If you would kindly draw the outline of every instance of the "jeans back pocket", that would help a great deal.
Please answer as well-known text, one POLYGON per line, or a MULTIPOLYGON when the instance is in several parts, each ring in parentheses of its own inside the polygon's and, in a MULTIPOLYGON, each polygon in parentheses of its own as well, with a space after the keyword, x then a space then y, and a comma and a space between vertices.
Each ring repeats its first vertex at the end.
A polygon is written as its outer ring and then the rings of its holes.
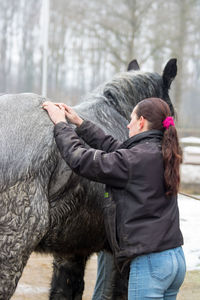
POLYGON ((173 261, 172 254, 169 252, 162 252, 158 253, 152 253, 148 255, 148 258, 150 273, 152 277, 162 281, 169 277, 173 274, 173 261))

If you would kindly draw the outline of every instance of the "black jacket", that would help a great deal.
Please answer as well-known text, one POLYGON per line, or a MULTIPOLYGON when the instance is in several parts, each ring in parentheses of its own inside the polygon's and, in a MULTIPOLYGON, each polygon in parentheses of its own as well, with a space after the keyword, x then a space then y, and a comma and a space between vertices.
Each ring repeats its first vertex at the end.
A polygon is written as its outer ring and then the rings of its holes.
POLYGON ((157 252, 177 247, 183 244, 183 238, 179 226, 179 212, 177 202, 177 196, 169 197, 165 196, 163 159, 161 150, 162 132, 157 130, 147 131, 134 136, 123 143, 118 142, 110 136, 105 134, 102 130, 89 121, 84 121, 82 125, 75 131, 66 123, 62 122, 57 124, 54 131, 56 142, 63 158, 72 169, 80 175, 99 182, 106 183, 104 213, 105 227, 107 231, 107 236, 116 259, 120 271, 128 261, 139 255, 153 252, 157 252), (78 134, 91 148, 87 149, 76 134, 78 134))

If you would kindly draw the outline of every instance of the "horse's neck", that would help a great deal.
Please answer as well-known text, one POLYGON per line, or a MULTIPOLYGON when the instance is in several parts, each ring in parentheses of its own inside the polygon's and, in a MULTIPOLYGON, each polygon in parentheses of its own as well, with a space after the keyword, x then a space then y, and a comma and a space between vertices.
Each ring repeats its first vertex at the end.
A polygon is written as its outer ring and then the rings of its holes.
POLYGON ((109 105, 104 101, 94 102, 96 101, 92 102, 84 102, 79 105, 74 107, 78 114, 83 118, 91 121, 103 129, 107 134, 111 134, 114 138, 124 141, 128 136, 128 132, 127 128, 128 120, 127 120, 113 107, 109 105))

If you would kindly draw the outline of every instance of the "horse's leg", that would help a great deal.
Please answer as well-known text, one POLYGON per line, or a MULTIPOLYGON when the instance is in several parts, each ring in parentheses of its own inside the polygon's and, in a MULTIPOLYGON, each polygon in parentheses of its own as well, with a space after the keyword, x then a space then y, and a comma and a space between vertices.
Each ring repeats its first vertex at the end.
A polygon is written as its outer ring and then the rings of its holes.
MULTIPOLYGON (((0 275, 0 300, 6 300, 10 299, 14 292, 16 288, 18 282, 20 278, 25 265, 28 259, 30 254, 29 255, 27 254, 23 256, 22 257, 20 252, 13 249, 11 250, 10 251, 8 247, 8 252, 6 251, 7 252, 6 257, 4 255, 5 251, 3 254, 1 252, 0 259, 0 270, 1 268, 0 275)), ((15 236, 9 236, 12 238, 15 236)), ((0 246, 1 248, 1 243, 0 246)))
POLYGON ((14 292, 25 265, 31 253, 41 237, 42 237, 47 229, 48 219, 46 216, 48 207, 45 200, 45 197, 39 188, 39 185, 32 181, 27 182, 22 182, 11 187, 3 192, 0 193, 0 300, 6 300, 10 299, 14 292))
POLYGON ((51 284, 50 296, 49 300, 81 300, 84 288, 84 272, 87 258, 83 256, 74 256, 67 257, 61 257, 55 256, 53 266, 53 274, 51 284))

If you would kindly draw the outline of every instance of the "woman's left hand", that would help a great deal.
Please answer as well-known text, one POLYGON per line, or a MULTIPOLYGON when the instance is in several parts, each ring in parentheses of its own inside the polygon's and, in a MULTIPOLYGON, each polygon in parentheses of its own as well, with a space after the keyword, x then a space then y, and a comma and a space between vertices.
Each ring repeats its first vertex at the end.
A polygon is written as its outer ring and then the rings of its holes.
POLYGON ((54 102, 47 101, 42 104, 43 109, 45 109, 48 113, 50 118, 54 124, 56 124, 60 122, 66 122, 65 113, 65 109, 61 107, 60 108, 53 103, 54 102))

